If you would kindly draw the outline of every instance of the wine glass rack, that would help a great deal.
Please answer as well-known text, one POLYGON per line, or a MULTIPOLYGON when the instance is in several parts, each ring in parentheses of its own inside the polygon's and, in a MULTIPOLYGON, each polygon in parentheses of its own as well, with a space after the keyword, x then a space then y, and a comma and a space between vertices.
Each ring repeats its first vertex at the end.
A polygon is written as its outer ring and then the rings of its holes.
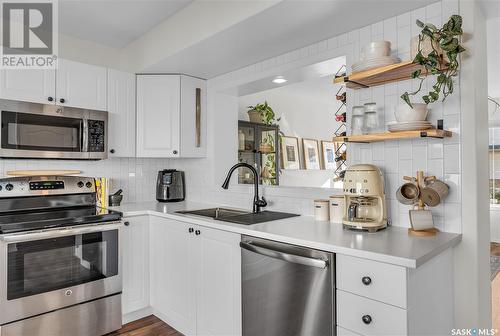
MULTIPOLYGON (((341 102, 340 106, 335 113, 335 120, 341 123, 335 131, 334 130, 335 137, 339 137, 346 136, 347 132, 347 92, 345 83, 341 83, 340 87, 335 95, 337 100, 341 102)), ((347 146, 345 142, 337 142, 336 145, 335 155, 336 167, 335 172, 334 172, 336 176, 335 180, 338 181, 343 179, 347 166, 346 162, 347 158, 347 146)), ((335 75, 335 79, 339 78, 343 78, 346 74, 347 70, 346 65, 342 65, 336 73, 335 75)))

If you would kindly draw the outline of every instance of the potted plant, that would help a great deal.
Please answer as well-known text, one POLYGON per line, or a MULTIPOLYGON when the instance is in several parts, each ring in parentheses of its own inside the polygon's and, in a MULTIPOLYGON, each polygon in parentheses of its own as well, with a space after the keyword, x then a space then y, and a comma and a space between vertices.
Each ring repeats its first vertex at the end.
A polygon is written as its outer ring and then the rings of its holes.
POLYGON ((453 93, 454 87, 454 77, 458 74, 459 68, 459 55, 466 50, 460 43, 460 38, 463 34, 462 25, 462 17, 459 15, 454 15, 439 29, 431 23, 424 23, 419 20, 415 22, 422 30, 418 37, 418 47, 412 63, 418 64, 422 67, 412 73, 412 78, 420 80, 419 86, 417 90, 410 93, 406 92, 400 97, 407 103, 400 111, 419 109, 418 118, 425 118, 427 114, 427 105, 437 101, 442 97, 442 101, 445 101, 448 96, 453 93), (436 75, 436 82, 428 93, 422 96, 423 103, 412 103, 409 96, 416 96, 422 89, 424 78, 422 73, 436 75))
POLYGON ((275 114, 272 108, 268 104, 266 100, 264 103, 259 103, 254 106, 248 106, 248 113, 250 121, 256 123, 263 123, 267 125, 271 125, 275 120, 275 114))

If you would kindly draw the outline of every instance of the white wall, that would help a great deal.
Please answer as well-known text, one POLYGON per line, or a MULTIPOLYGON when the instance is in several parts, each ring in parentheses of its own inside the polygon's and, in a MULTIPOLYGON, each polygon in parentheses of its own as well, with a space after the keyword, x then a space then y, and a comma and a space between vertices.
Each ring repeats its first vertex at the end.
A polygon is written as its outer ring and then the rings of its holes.
POLYGON ((464 40, 464 47, 468 50, 462 58, 461 71, 461 124, 465 125, 461 143, 462 149, 461 169, 462 179, 462 205, 461 210, 463 240, 455 249, 455 317, 458 328, 491 328, 491 302, 489 258, 489 246, 490 234, 489 230, 488 177, 488 136, 487 89, 486 34, 486 21, 477 0, 460 0, 460 13, 463 17, 464 24, 463 29, 467 34, 464 40))

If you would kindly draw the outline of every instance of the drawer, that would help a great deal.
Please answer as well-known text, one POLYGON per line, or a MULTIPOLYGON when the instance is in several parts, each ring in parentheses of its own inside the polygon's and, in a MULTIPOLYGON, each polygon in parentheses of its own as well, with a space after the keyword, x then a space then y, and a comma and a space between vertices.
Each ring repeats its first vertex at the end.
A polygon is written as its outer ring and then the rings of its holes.
POLYGON ((337 326, 337 332, 336 336, 363 336, 359 334, 358 334, 344 328, 337 326))
POLYGON ((394 305, 403 308, 407 308, 406 283, 406 268, 379 262, 343 255, 336 255, 336 287, 342 290, 394 305))
POLYGON ((363 335, 395 335, 399 336, 407 334, 407 311, 403 309, 339 290, 337 290, 337 322, 338 326, 363 335))

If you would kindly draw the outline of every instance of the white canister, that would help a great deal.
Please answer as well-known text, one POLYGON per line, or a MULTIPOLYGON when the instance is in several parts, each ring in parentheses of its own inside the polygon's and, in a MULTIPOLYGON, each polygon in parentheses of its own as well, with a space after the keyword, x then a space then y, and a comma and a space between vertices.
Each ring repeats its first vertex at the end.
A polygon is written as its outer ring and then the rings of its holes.
POLYGON ((315 220, 320 221, 328 221, 329 219, 329 200, 315 200, 314 203, 314 210, 315 220))
POLYGON ((331 223, 342 223, 343 217, 344 216, 345 202, 344 196, 340 195, 336 195, 334 196, 330 196, 329 204, 330 220, 331 223))

